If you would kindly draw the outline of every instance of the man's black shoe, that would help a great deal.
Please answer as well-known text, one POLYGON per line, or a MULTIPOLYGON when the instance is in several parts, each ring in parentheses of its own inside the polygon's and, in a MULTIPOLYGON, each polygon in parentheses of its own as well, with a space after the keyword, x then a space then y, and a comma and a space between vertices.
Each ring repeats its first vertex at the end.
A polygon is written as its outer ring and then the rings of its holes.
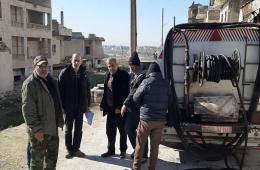
POLYGON ((71 152, 67 152, 67 155, 66 153, 65 158, 70 159, 74 157, 73 153, 71 152))
POLYGON ((83 151, 78 150, 72 154, 76 157, 78 157, 82 158, 86 156, 85 153, 81 152, 83 151))
POLYGON ((126 157, 126 152, 121 152, 120 155, 120 159, 125 159, 126 157))
POLYGON ((101 153, 101 157, 109 157, 115 155, 115 152, 111 151, 108 151, 106 152, 102 154, 101 153))

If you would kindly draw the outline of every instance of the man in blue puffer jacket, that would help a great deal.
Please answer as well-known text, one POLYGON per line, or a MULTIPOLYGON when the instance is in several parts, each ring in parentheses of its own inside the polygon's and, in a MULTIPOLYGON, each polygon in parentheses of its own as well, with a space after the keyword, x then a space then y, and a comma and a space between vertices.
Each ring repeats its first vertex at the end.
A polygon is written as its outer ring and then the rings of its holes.
POLYGON ((147 140, 148 136, 150 136, 150 153, 149 170, 155 170, 155 168, 158 156, 158 150, 161 139, 162 134, 162 130, 166 122, 167 111, 168 105, 168 100, 170 93, 170 89, 169 85, 166 80, 163 79, 160 69, 157 63, 153 62, 149 67, 147 74, 147 78, 143 80, 141 84, 138 88, 133 97, 134 102, 138 103, 141 106, 140 111, 140 120, 139 125, 137 131, 136 143, 134 159, 133 168, 135 170, 140 170, 141 166, 141 162, 145 144, 147 140))

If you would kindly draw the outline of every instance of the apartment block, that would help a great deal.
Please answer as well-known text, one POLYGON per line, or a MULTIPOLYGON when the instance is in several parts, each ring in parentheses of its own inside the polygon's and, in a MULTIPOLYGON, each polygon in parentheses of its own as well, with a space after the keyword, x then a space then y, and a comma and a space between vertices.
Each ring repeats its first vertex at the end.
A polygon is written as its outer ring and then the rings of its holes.
POLYGON ((52 20, 52 52, 53 64, 55 64, 55 65, 60 63, 65 59, 64 48, 64 42, 65 40, 70 41, 72 34, 72 29, 70 29, 64 26, 64 20, 63 11, 61 11, 61 19, 60 23, 56 20, 52 20))
POLYGON ((64 42, 65 50, 65 56, 66 56, 65 60, 70 59, 72 54, 78 52, 76 53, 80 53, 83 59, 85 60, 88 67, 89 68, 97 68, 101 66, 101 61, 104 57, 104 53, 102 45, 102 42, 106 40, 102 37, 96 37, 96 35, 94 34, 89 34, 87 38, 85 38, 83 34, 80 32, 72 32, 72 36, 70 41, 66 41, 64 42))
POLYGON ((205 20, 207 15, 208 7, 207 5, 197 4, 194 3, 194 1, 190 7, 189 6, 188 13, 188 23, 203 23, 205 20))
POLYGON ((33 65, 32 65, 34 57, 38 55, 42 55, 47 57, 49 59, 50 67, 49 69, 52 70, 52 65, 54 61, 52 57, 51 49, 52 29, 51 14, 52 16, 51 7, 51 0, 0 0, 0 38, 6 45, 10 49, 11 53, 12 61, 12 68, 14 80, 18 80, 26 76, 31 73, 33 65))

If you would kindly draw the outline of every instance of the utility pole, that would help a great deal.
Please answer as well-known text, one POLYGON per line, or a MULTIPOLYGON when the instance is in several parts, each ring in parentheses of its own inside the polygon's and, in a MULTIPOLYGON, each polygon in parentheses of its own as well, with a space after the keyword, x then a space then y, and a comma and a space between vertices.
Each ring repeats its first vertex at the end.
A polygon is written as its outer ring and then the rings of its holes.
POLYGON ((132 52, 136 51, 137 45, 137 28, 136 13, 136 0, 131 0, 130 15, 130 38, 131 40, 130 45, 130 49, 132 55, 132 52))
POLYGON ((174 15, 173 22, 173 29, 175 26, 175 22, 176 20, 174 15))
POLYGON ((164 22, 164 8, 162 8, 162 26, 161 39, 161 45, 163 48, 163 32, 164 28, 163 30, 164 22))

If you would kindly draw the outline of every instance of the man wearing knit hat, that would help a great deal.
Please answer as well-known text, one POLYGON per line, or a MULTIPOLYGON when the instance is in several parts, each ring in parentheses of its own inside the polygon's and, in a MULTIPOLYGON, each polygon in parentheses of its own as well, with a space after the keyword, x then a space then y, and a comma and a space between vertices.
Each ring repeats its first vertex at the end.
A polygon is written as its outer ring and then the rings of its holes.
MULTIPOLYGON (((133 102, 133 95, 138 87, 146 76, 144 72, 144 71, 141 70, 141 65, 139 57, 137 52, 133 52, 129 59, 129 65, 131 74, 130 81, 130 92, 128 96, 124 102, 124 104, 121 110, 122 117, 126 112, 126 120, 125 129, 133 149, 135 149, 136 143, 136 130, 139 122, 140 112, 140 106, 133 102)), ((143 155, 144 161, 147 160, 148 149, 148 145, 146 144, 145 150, 143 155)), ((131 155, 131 158, 135 157, 134 156, 134 151, 131 155)))

